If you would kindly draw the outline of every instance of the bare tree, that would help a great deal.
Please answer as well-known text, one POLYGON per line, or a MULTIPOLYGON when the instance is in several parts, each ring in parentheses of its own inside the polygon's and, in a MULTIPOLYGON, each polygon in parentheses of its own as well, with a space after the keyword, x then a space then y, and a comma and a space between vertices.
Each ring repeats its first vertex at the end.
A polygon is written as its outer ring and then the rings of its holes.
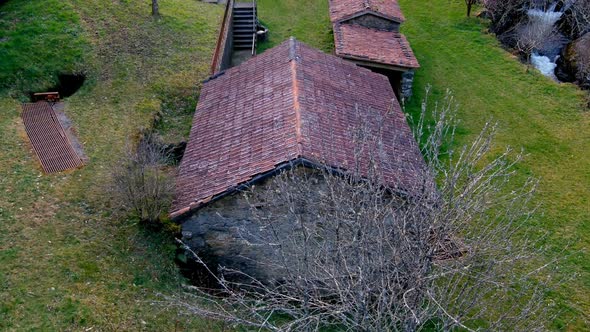
POLYGON ((157 17, 159 16, 159 5, 158 0, 152 0, 151 3, 152 12, 152 16, 157 17))
POLYGON ((510 31, 516 25, 520 22, 525 15, 527 9, 529 9, 532 0, 482 0, 483 5, 489 13, 491 18, 492 24, 491 30, 498 35, 504 34, 510 31))
POLYGON ((131 211, 143 222, 154 224, 158 222, 169 206, 173 190, 173 182, 169 172, 165 169, 168 158, 163 146, 153 134, 148 134, 140 140, 135 148, 128 144, 125 155, 114 167, 112 173, 112 181, 110 191, 114 200, 125 209, 131 211))
POLYGON ((354 133, 359 155, 370 156, 359 162, 360 169, 345 171, 326 167, 313 170, 298 169, 284 172, 275 178, 271 189, 246 193, 259 231, 246 237, 252 248, 270 253, 256 262, 264 270, 277 277, 262 280, 235 268, 220 267, 218 271, 187 246, 188 251, 220 284, 219 297, 195 287, 183 295, 168 297, 163 304, 180 307, 188 312, 237 324, 275 331, 314 331, 324 328, 350 331, 491 330, 540 331, 552 317, 551 308, 544 300, 545 280, 550 264, 542 263, 538 255, 541 251, 524 228, 535 209, 531 202, 537 184, 533 178, 513 186, 514 167, 523 156, 508 149, 495 158, 489 159, 495 128, 488 124, 472 143, 457 150, 443 148, 453 145, 454 130, 453 102, 450 97, 429 115, 438 120, 432 125, 426 125, 427 101, 423 106, 423 115, 416 125, 416 139, 420 142, 427 164, 414 188, 420 188, 419 194, 400 195, 385 182, 379 166, 381 136, 372 136, 361 128, 354 133))

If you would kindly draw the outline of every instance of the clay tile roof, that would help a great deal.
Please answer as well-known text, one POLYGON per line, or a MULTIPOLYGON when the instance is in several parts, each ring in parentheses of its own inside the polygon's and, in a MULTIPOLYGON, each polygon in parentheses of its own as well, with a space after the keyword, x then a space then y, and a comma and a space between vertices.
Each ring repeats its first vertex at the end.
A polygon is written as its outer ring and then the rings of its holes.
POLYGON ((419 64, 405 36, 398 32, 392 31, 384 31, 367 28, 356 24, 334 24, 334 32, 336 55, 343 57, 360 60, 373 62, 407 68, 418 68, 419 64))
POLYGON ((379 145, 379 157, 385 157, 379 165, 388 184, 407 191, 419 180, 417 168, 422 169, 424 162, 387 78, 334 56, 321 52, 292 39, 237 66, 203 84, 188 143, 177 177, 176 193, 171 216, 177 217, 251 180, 256 176, 273 171, 280 165, 302 159, 318 164, 325 164, 339 168, 351 168, 357 159, 355 155, 354 132, 365 123, 369 133, 382 133, 384 145, 379 145))
POLYGON ((397 22, 403 22, 405 19, 399 5, 397 0, 329 0, 330 14, 331 21, 335 23, 336 22, 344 20, 366 13, 374 13, 397 22))

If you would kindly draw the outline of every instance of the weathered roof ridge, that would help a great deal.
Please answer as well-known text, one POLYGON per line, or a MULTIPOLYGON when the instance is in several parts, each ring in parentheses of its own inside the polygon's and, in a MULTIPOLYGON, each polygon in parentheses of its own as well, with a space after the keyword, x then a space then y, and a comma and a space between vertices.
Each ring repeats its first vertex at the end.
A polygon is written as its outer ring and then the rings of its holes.
POLYGON ((300 55, 298 55, 297 45, 298 41, 292 36, 289 40, 289 53, 291 74, 293 99, 293 107, 295 114, 295 127, 296 133, 297 151, 298 157, 301 157, 303 153, 302 143, 301 124, 301 104, 299 98, 299 84, 297 76, 298 66, 298 62, 300 58, 300 55))

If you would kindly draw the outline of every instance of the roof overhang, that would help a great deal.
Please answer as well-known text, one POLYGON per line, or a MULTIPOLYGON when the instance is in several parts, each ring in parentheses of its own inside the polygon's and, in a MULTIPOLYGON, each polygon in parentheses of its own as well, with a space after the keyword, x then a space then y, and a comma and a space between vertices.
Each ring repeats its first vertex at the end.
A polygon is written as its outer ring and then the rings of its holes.
POLYGON ((238 192, 241 192, 252 186, 265 180, 283 171, 295 168, 299 166, 306 166, 312 168, 320 168, 319 164, 304 158, 296 158, 296 159, 276 165, 276 167, 270 171, 258 174, 253 176, 248 180, 235 186, 229 187, 225 191, 198 201, 194 201, 184 208, 178 209, 170 213, 170 218, 176 221, 182 220, 183 218, 188 216, 193 212, 202 208, 211 203, 238 192))
POLYGON ((420 67, 408 67, 390 64, 378 62, 367 58, 345 54, 336 54, 345 59, 353 62, 359 65, 366 67, 371 67, 401 72, 405 72, 419 68, 420 67))
MULTIPOLYGON (((305 158, 301 157, 284 163, 278 164, 273 170, 255 175, 249 180, 235 186, 228 188, 225 191, 210 197, 192 203, 188 206, 169 213, 170 218, 174 221, 179 222, 188 217, 200 209, 205 207, 210 204, 231 195, 242 192, 263 181, 282 172, 300 167, 306 167, 311 169, 328 171, 333 174, 344 175, 345 169, 330 166, 305 158)), ((387 191, 400 197, 407 198, 413 197, 410 193, 399 188, 395 189, 386 186, 387 191)), ((366 180, 364 177, 358 180, 361 181, 366 180)))

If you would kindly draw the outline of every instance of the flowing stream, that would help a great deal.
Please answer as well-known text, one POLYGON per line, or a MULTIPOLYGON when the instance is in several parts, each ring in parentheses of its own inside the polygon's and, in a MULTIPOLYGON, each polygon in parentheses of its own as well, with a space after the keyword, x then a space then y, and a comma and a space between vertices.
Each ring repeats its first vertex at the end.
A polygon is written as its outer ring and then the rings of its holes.
POLYGON ((532 65, 540 71, 544 75, 552 78, 556 80, 558 79, 555 75, 555 68, 557 67, 556 60, 557 62, 557 57, 552 61, 549 57, 544 55, 540 55, 537 53, 533 53, 531 56, 531 61, 532 65))
MULTIPOLYGON (((526 12, 530 22, 536 26, 539 29, 543 31, 553 31, 556 23, 558 22, 567 7, 566 5, 559 11, 556 10, 557 2, 555 2, 545 10, 537 9, 530 9, 526 12)), ((535 51, 531 55, 531 63, 536 68, 544 75, 552 78, 557 79, 554 73, 557 66, 556 63, 563 44, 557 48, 555 48, 546 54, 540 53, 535 51)))

